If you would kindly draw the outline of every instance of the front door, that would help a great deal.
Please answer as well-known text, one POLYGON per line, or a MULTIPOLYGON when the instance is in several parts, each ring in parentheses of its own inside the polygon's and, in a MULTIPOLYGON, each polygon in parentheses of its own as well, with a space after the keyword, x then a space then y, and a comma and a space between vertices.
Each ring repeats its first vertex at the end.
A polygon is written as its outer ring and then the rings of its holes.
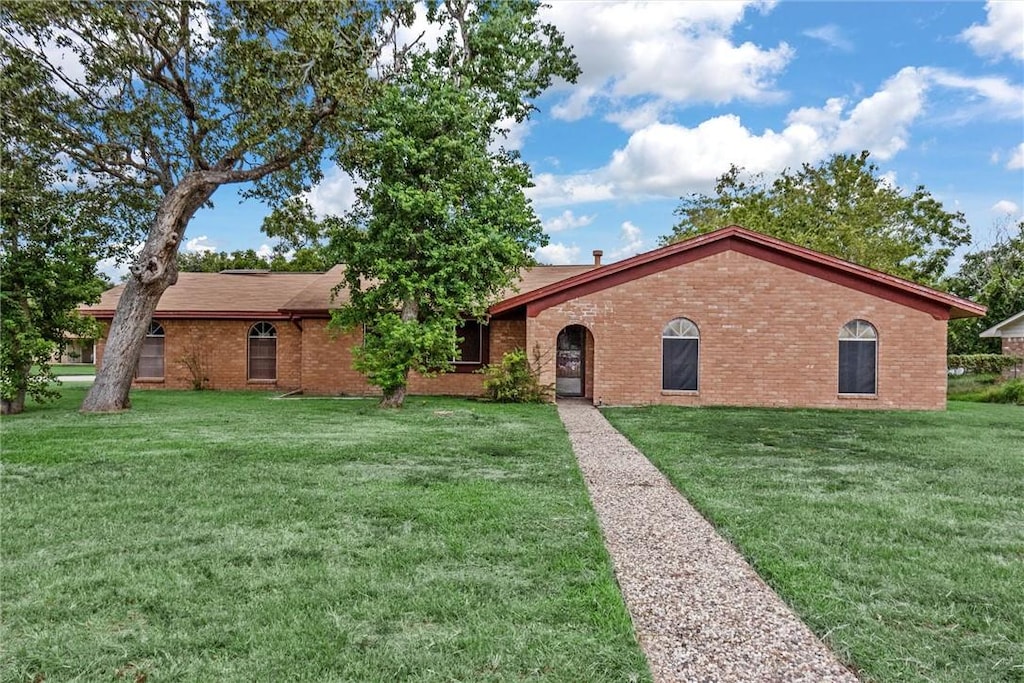
POLYGON ((583 396, 585 327, 573 325, 565 328, 560 332, 557 338, 556 367, 556 393, 560 396, 583 396))

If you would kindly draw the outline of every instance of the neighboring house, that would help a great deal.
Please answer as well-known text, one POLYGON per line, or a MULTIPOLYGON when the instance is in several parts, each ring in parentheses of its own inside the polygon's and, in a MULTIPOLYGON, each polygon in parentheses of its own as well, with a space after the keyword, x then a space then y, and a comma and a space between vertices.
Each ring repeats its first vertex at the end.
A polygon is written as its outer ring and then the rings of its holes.
MULTIPOLYGON (((1005 355, 1024 357, 1024 310, 983 331, 980 336, 984 338, 1001 338, 1001 351, 1005 355)), ((1008 375, 1017 376, 1021 374, 1024 369, 1018 366, 1008 370, 1008 375)))
POLYGON ((67 336, 65 347, 62 353, 55 353, 52 359, 52 363, 65 364, 92 364, 94 360, 95 343, 93 339, 74 336, 67 336))
MULTIPOLYGON (((489 309, 488 324, 465 323, 460 332, 464 339, 455 372, 432 378, 412 377, 410 393, 482 395, 482 377, 474 371, 518 347, 541 360, 541 382, 555 385, 560 395, 576 395, 604 404, 728 405, 940 409, 946 405, 946 327, 948 319, 984 315, 984 306, 742 228, 732 226, 605 266, 539 266, 523 272, 517 289, 489 309)), ((161 299, 144 345, 136 386, 190 387, 189 357, 201 363, 211 388, 234 389, 261 387, 326 395, 376 393, 352 367, 352 348, 361 342, 361 330, 340 334, 328 330, 329 310, 345 300, 344 290, 332 303, 331 291, 342 279, 342 265, 326 273, 182 273, 161 299)), ((122 287, 116 287, 83 311, 109 323, 122 287)), ((102 360, 102 339, 96 358, 102 360)))

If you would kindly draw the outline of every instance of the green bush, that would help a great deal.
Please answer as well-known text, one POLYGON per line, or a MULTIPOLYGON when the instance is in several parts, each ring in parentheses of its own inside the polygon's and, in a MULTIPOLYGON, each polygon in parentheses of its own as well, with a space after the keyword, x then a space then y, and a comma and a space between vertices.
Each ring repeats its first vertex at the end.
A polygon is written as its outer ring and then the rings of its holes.
POLYGON ((541 384, 539 378, 539 363, 531 363, 523 349, 516 349, 504 354, 500 364, 487 366, 481 370, 485 377, 483 384, 490 399, 500 402, 540 403, 548 401, 552 391, 552 386, 541 384))
POLYGON ((1024 358, 1017 356, 998 354, 965 354, 963 355, 948 355, 947 360, 947 368, 963 368, 966 372, 979 374, 990 373, 999 373, 1024 362, 1024 358))
POLYGON ((998 385, 989 389, 982 395, 981 400, 985 402, 996 403, 1006 403, 1024 406, 1024 379, 1014 379, 998 385))

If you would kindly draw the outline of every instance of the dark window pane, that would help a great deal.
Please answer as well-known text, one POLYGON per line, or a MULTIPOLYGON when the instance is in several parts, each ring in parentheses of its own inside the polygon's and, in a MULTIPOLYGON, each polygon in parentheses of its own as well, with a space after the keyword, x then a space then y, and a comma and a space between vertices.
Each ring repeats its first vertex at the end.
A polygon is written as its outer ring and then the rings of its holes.
POLYGON ((143 342, 142 350, 139 361, 136 374, 137 377, 150 379, 155 378, 162 378, 164 375, 164 337, 146 337, 143 342))
POLYGON ((459 354, 455 360, 456 362, 471 363, 482 363, 482 334, 481 325, 475 321, 466 321, 456 329, 456 334, 463 339, 458 345, 459 354))
POLYGON ((276 352, 277 338, 249 338, 249 379, 266 379, 271 380, 276 379, 276 352))
POLYGON ((876 390, 876 341, 839 341, 839 393, 850 394, 874 394, 876 390))
POLYGON ((663 342, 663 390, 679 390, 696 391, 698 387, 698 369, 699 339, 681 339, 665 338, 663 342))

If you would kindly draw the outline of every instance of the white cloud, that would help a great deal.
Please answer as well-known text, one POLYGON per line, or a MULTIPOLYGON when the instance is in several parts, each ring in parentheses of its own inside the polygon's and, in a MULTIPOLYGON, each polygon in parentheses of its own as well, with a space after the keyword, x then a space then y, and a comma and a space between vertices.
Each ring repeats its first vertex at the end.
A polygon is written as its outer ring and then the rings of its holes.
POLYGON ((1007 170, 1015 170, 1024 168, 1024 143, 1020 143, 1016 148, 1014 148, 1006 165, 1007 170))
POLYGON ((1006 57, 1024 61, 1024 3, 1017 1, 1006 1, 990 0, 986 4, 987 20, 985 24, 974 24, 960 33, 960 38, 970 44, 972 48, 978 55, 992 58, 998 60, 1006 57))
POLYGON ((844 52, 848 52, 852 51, 854 47, 852 42, 844 36, 840 27, 835 24, 828 24, 803 31, 803 35, 823 42, 833 48, 844 52))
MULTIPOLYGON (((633 131, 625 145, 614 151, 605 166, 568 175, 540 174, 530 195, 538 206, 554 206, 617 199, 675 198, 690 192, 711 192, 716 179, 734 164, 750 172, 773 174, 800 164, 817 162, 833 153, 856 153, 866 149, 877 159, 889 160, 909 145, 911 126, 926 113, 929 94, 939 88, 943 106, 953 108, 959 103, 968 102, 960 111, 997 117, 1024 110, 1024 92, 1002 79, 962 77, 942 69, 906 67, 883 83, 880 89, 852 105, 845 98, 830 98, 820 107, 803 107, 789 112, 782 130, 765 129, 759 132, 745 127, 738 116, 730 114, 713 117, 691 127, 673 123, 652 122, 633 131)), ((1008 168, 1024 167, 1024 150, 1018 148, 1008 168)))
POLYGON ((609 261, 614 261, 629 257, 643 251, 645 244, 641 228, 629 221, 624 221, 620 228, 619 240, 620 246, 611 252, 608 256, 609 261))
POLYGON ((535 257, 539 262, 554 265, 565 265, 577 263, 581 248, 575 244, 569 245, 559 242, 549 244, 539 248, 535 253, 535 257))
POLYGON ((990 209, 993 213, 1007 215, 1016 215, 1020 210, 1018 205, 1012 201, 1008 200, 1000 200, 993 205, 990 209))
POLYGON ((562 214, 546 220, 543 223, 545 231, 549 233, 553 233, 589 225, 597 215, 585 215, 577 216, 570 210, 565 210, 562 214))
POLYGON ((256 250, 256 255, 262 258, 271 258, 274 254, 273 248, 269 245, 264 243, 256 250))
POLYGON ((356 189, 365 185, 361 180, 357 181, 350 174, 336 166, 332 166, 324 175, 323 179, 306 194, 306 199, 317 217, 321 219, 329 215, 343 215, 352 208, 356 200, 356 189))
POLYGON ((130 255, 124 260, 120 260, 113 258, 108 258, 102 259, 97 262, 97 267, 99 271, 107 275, 115 284, 119 283, 128 275, 130 266, 133 259, 137 256, 144 246, 144 242, 139 241, 130 246, 128 250, 130 255))
POLYGON ((210 242, 208 236, 203 235, 187 240, 185 247, 185 251, 197 253, 205 253, 218 251, 216 245, 210 242))
POLYGON ((528 120, 521 122, 516 122, 512 116, 499 121, 495 127, 503 132, 496 135, 490 146, 491 151, 494 152, 503 147, 510 150, 520 150, 529 134, 533 122, 528 120))
POLYGON ((552 108, 553 117, 573 121, 589 115, 600 97, 616 102, 631 98, 652 98, 678 104, 705 102, 720 104, 735 100, 764 101, 779 99, 774 80, 795 54, 785 42, 768 49, 749 42, 738 44, 731 39, 731 32, 751 6, 766 12, 773 4, 768 2, 606 2, 594 1, 553 3, 542 15, 564 32, 567 42, 572 44, 582 71, 579 83, 563 101, 552 108))

